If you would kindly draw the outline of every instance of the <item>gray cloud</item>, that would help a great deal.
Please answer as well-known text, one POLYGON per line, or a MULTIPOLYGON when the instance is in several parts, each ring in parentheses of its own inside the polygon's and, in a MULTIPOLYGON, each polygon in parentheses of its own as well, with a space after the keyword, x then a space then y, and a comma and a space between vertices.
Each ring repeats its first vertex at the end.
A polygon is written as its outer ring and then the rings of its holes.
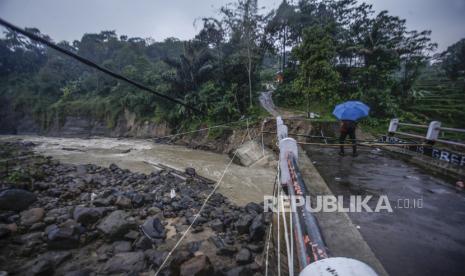
MULTIPOLYGON (((116 30, 118 34, 126 34, 130 36, 149 37, 159 40, 173 36, 183 39, 192 38, 198 30, 193 24, 195 20, 207 16, 213 16, 217 14, 219 8, 231 0, 78 0, 0 0, 0 16, 22 27, 38 27, 42 32, 51 36, 55 41, 79 39, 84 33, 98 32, 102 30, 116 30)), ((441 50, 465 36, 465 0, 367 0, 378 11, 386 9, 391 13, 407 19, 407 25, 412 29, 422 30, 428 29, 433 31, 432 37, 434 41, 438 43, 441 50)), ((259 0, 259 6, 265 6, 269 9, 277 7, 281 0, 259 0)))

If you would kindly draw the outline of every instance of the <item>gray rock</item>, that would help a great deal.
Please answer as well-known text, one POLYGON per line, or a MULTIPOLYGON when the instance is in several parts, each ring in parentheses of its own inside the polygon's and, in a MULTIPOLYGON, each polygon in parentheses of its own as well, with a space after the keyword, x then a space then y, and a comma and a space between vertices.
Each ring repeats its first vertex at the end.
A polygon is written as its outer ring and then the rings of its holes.
POLYGON ((170 261, 169 262, 169 266, 170 272, 174 275, 179 275, 180 271, 181 264, 193 257, 192 253, 186 250, 177 250, 172 256, 170 261))
POLYGON ((139 236, 139 232, 134 230, 132 230, 128 232, 124 237, 127 239, 132 240, 136 240, 139 236))
POLYGON ((222 221, 218 219, 216 219, 210 222, 210 226, 212 229, 213 230, 217 232, 224 232, 224 225, 222 221))
POLYGON ((263 205, 258 204, 253 202, 249 202, 245 207, 246 211, 250 214, 254 215, 258 214, 263 213, 263 205))
POLYGON ((73 216, 74 220, 75 220, 85 226, 90 225, 96 222, 100 219, 103 214, 103 208, 97 208, 79 207, 79 206, 74 209, 73 216))
POLYGON ((158 251, 154 249, 149 249, 144 252, 144 253, 150 264, 152 264, 156 267, 159 267, 163 262, 168 254, 168 252, 164 251, 158 251))
POLYGON ((65 272, 64 276, 90 276, 92 274, 92 270, 90 269, 84 269, 80 270, 77 270, 65 272))
POLYGON ((115 203, 118 207, 125 209, 131 208, 132 207, 132 203, 131 199, 125 196, 118 196, 118 197, 115 203))
POLYGON ((149 217, 144 223, 141 227, 141 229, 145 235, 151 239, 165 239, 166 237, 166 231, 159 218, 155 217, 149 217))
POLYGON ((217 236, 212 236, 208 238, 210 239, 209 240, 219 249, 223 248, 225 245, 224 241, 219 237, 217 236))
POLYGON ((227 256, 232 257, 237 251, 236 247, 228 245, 225 245, 225 246, 221 248, 217 251, 217 255, 223 256, 227 256))
POLYGON ((224 275, 227 276, 246 276, 253 275, 253 271, 247 266, 237 266, 239 267, 235 267, 227 271, 224 275))
POLYGON ((4 224, 0 224, 0 239, 9 235, 11 232, 10 227, 9 229, 8 225, 4 224))
POLYGON ((78 248, 80 240, 80 235, 74 226, 65 226, 63 227, 57 227, 49 231, 47 237, 48 238, 47 242, 49 249, 69 249, 78 248))
POLYGON ((28 274, 31 275, 44 275, 42 276, 49 275, 53 275, 55 270, 53 262, 49 259, 45 258, 42 258, 38 260, 37 261, 31 268, 28 274))
POLYGON ((265 233, 265 229, 263 213, 255 217, 252 223, 249 228, 249 241, 258 241, 263 240, 265 233))
POLYGON ((235 258, 237 263, 241 265, 247 264, 252 262, 252 255, 250 251, 246 248, 242 248, 238 253, 235 258))
POLYGON ((117 241, 113 243, 113 252, 116 253, 120 253, 127 252, 131 251, 132 247, 130 242, 126 241, 117 241))
POLYGON ((110 197, 103 198, 99 198, 93 201, 93 204, 98 207, 103 207, 108 206, 112 203, 113 197, 109 196, 110 197))
POLYGON ((121 238, 132 229, 135 228, 135 224, 134 220, 127 212, 120 210, 116 210, 111 213, 100 222, 97 227, 100 231, 107 235, 110 239, 115 240, 121 238))
POLYGON ((195 176, 196 174, 195 168, 189 167, 185 169, 185 173, 190 176, 195 176))
POLYGON ((103 271, 104 273, 113 274, 121 273, 130 274, 134 274, 140 272, 144 269, 145 265, 145 258, 144 253, 140 252, 129 252, 125 253, 119 253, 114 256, 106 262, 103 271))
POLYGON ((42 208, 34 208, 21 212, 20 219, 20 223, 25 226, 30 226, 42 220, 44 216, 44 209, 42 208))
POLYGON ((151 249, 153 247, 153 243, 151 239, 150 239, 144 235, 139 238, 138 239, 135 243, 134 245, 135 247, 136 248, 144 250, 151 249))
POLYGON ((33 203, 37 200, 36 196, 32 193, 28 191, 21 189, 8 189, 0 192, 0 209, 3 210, 21 211, 26 209, 33 203))
POLYGON ((46 227, 46 224, 41 222, 37 222, 39 223, 35 223, 32 225, 31 226, 29 230, 31 231, 35 231, 42 230, 46 227))
POLYGON ((211 263, 208 257, 204 255, 200 255, 194 257, 187 261, 182 264, 180 268, 180 276, 208 276, 213 274, 213 268, 211 263))
POLYGON ((247 214, 247 215, 242 216, 236 221, 235 226, 236 230, 240 233, 238 234, 245 234, 249 232, 249 227, 251 224, 253 220, 253 218, 252 216, 247 214))
POLYGON ((138 208, 142 207, 144 205, 145 201, 145 200, 144 196, 138 193, 131 195, 131 202, 133 206, 133 207, 138 208))
POLYGON ((116 171, 120 169, 116 164, 112 163, 111 165, 110 163, 109 169, 114 172, 115 171, 116 171))

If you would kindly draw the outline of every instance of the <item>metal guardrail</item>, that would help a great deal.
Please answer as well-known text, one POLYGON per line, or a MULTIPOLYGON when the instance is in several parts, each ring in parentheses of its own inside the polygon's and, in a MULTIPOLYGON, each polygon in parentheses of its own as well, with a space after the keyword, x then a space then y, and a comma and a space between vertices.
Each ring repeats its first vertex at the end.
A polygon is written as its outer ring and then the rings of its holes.
POLYGON ((279 150, 280 184, 290 197, 291 215, 294 229, 292 233, 296 245, 295 249, 297 254, 300 271, 299 276, 313 276, 320 275, 324 271, 328 272, 334 275, 372 276, 377 274, 369 266, 359 261, 350 258, 330 257, 321 233, 316 219, 310 211, 306 209, 307 203, 296 205, 296 196, 302 197, 300 199, 306 201, 309 194, 307 187, 301 175, 298 165, 298 149, 296 140, 288 137, 288 128, 284 123, 280 116, 276 117, 277 129, 277 137, 279 145, 279 150))
POLYGON ((448 132, 465 133, 465 129, 452 128, 446 127, 441 127, 441 122, 437 121, 433 121, 428 125, 405 123, 401 122, 396 118, 391 120, 388 128, 388 132, 390 136, 394 136, 396 134, 409 137, 423 139, 429 143, 432 144, 436 142, 444 144, 462 147, 465 147, 465 143, 461 142, 447 140, 443 139, 439 139, 439 134, 442 132, 448 132), (427 129, 425 136, 399 131, 398 130, 399 126, 405 126, 418 128, 427 129))

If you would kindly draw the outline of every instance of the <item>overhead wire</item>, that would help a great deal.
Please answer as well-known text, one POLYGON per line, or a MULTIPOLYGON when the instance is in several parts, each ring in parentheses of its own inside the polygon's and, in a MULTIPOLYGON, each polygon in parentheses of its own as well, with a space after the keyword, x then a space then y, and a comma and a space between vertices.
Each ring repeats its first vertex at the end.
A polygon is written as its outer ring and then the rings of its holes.
POLYGON ((9 29, 10 29, 27 37, 32 40, 39 42, 61 53, 73 58, 78 61, 88 66, 96 69, 119 80, 123 81, 132 85, 142 90, 152 93, 159 97, 167 100, 181 105, 189 109, 202 114, 206 114, 204 112, 197 108, 191 105, 187 104, 179 99, 171 97, 156 91, 142 84, 119 74, 99 65, 92 61, 76 54, 71 51, 67 50, 44 38, 40 36, 27 31, 1 18, 0 19, 0 25, 2 25, 9 29))

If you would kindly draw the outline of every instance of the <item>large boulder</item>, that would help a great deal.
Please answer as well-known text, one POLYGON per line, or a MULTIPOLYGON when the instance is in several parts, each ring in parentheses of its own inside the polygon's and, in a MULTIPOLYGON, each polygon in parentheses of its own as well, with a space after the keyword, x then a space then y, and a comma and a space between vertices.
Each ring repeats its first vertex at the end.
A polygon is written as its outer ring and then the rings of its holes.
POLYGON ((252 215, 247 214, 242 216, 236 221, 235 226, 236 230, 240 233, 238 234, 245 234, 249 232, 249 227, 254 219, 252 215))
POLYGON ((125 237, 123 236, 131 230, 131 229, 135 228, 135 222, 133 218, 126 212, 122 210, 116 210, 111 213, 106 217, 98 224, 97 228, 111 239, 115 240, 125 237))
POLYGON ((151 239, 162 239, 166 238, 166 231, 159 218, 155 217, 149 217, 144 223, 141 227, 141 229, 144 233, 147 236, 151 239))
POLYGON ((182 264, 180 268, 180 276, 208 276, 213 274, 213 268, 211 263, 208 257, 204 255, 200 255, 194 257, 187 261, 182 264))
POLYGON ((42 208, 34 208, 21 212, 20 219, 20 221, 21 225, 28 226, 30 226, 42 220, 44 216, 44 209, 42 208))
POLYGON ((127 252, 123 253, 119 253, 117 254, 107 261, 103 269, 104 273, 113 275, 119 273, 127 275, 131 274, 132 275, 136 275, 144 269, 145 265, 145 257, 143 252, 127 252))
POLYGON ((8 189, 0 192, 0 210, 22 211, 26 209, 33 203, 37 200, 36 196, 32 193, 28 191, 21 189, 8 189))
POLYGON ((63 225, 65 226, 55 227, 48 231, 47 238, 47 244, 50 249, 56 249, 60 250, 77 248, 79 246, 80 238, 80 234, 78 230, 75 226, 71 225, 63 225))
POLYGON ((105 208, 97 208, 81 207, 79 206, 74 209, 73 216, 74 220, 75 220, 85 226, 90 225, 98 221, 102 216, 105 210, 105 208))
POLYGON ((250 263, 253 261, 251 252, 246 248, 242 248, 237 254, 235 260, 236 258, 236 262, 240 265, 242 265, 250 263))
POLYGON ((263 214, 259 214, 261 215, 257 215, 253 220, 252 223, 249 228, 249 241, 259 241, 263 240, 265 233, 265 229, 264 218, 263 214))

